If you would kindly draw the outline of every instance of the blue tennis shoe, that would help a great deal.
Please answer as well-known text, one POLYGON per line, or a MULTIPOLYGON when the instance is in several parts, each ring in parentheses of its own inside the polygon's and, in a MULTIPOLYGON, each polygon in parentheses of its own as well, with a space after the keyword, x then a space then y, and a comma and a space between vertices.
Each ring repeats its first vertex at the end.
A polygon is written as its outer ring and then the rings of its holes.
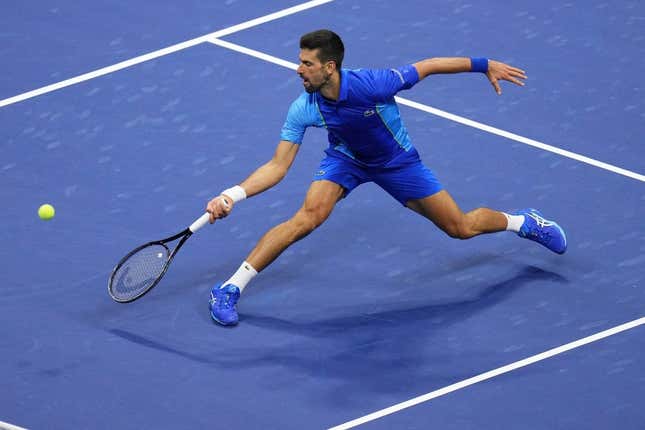
POLYGON ((525 238, 535 241, 543 245, 555 253, 562 254, 567 250, 567 242, 565 232, 556 222, 545 219, 539 211, 535 209, 524 209, 513 213, 515 215, 524 215, 525 219, 518 233, 519 236, 525 238))
POLYGON ((238 314, 236 310, 236 305, 240 295, 240 291, 238 287, 232 284, 227 284, 223 286, 220 282, 212 288, 210 296, 209 305, 211 316, 217 323, 226 326, 234 325, 238 323, 238 314))

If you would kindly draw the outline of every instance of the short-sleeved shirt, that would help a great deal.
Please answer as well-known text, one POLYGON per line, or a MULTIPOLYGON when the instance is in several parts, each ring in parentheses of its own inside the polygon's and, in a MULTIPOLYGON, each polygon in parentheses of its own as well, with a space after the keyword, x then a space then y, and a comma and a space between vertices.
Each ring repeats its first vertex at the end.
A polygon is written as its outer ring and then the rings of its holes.
POLYGON ((281 139, 298 144, 302 143, 306 128, 311 126, 328 129, 329 147, 326 152, 330 155, 341 154, 350 158, 359 164, 367 166, 381 166, 413 149, 408 133, 402 122, 394 96, 401 90, 410 88, 419 81, 418 73, 412 64, 396 69, 359 69, 355 70, 341 69, 339 97, 337 101, 328 100, 318 92, 311 93, 303 92, 291 105, 281 132, 281 139))

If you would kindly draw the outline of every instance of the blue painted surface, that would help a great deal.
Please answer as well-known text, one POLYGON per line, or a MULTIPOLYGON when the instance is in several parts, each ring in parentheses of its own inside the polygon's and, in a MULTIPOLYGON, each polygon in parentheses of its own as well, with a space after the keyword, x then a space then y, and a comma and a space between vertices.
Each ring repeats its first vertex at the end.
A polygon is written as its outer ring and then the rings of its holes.
MULTIPOLYGON (((30 428, 310 428, 331 426, 642 316, 645 192, 636 181, 401 106, 404 120, 421 155, 464 209, 485 205, 505 211, 534 205, 566 227, 570 249, 562 258, 508 233, 461 242, 452 240, 372 185, 359 186, 319 230, 287 251, 249 286, 240 301, 241 325, 231 330, 214 326, 206 307, 210 285, 230 275, 264 232, 296 211, 327 144, 324 131, 309 130, 292 171, 279 186, 238 206, 235 215, 201 231, 184 246, 163 282, 145 298, 126 306, 111 302, 106 291, 107 276, 118 258, 137 244, 171 234, 199 217, 208 198, 241 179, 272 155, 289 104, 302 88, 293 71, 211 45, 201 45, 122 71, 0 109, 0 196, 3 201, 3 293, 0 297, 0 419, 30 428), (36 218, 37 207, 46 201, 57 207, 57 218, 45 224, 36 218)), ((431 55, 489 55, 528 68, 530 79, 526 89, 506 87, 500 99, 480 75, 433 77, 400 95, 643 173, 643 114, 638 75, 643 68, 642 37, 635 26, 645 13, 639 2, 579 7, 484 2, 469 6, 464 2, 374 2, 369 11, 358 1, 340 1, 227 37, 231 41, 295 62, 298 35, 313 28, 333 26, 346 38, 348 66, 396 66, 431 55)), ((549 428, 563 416, 562 428, 638 428, 645 418, 635 399, 643 397, 642 332, 640 328, 365 426, 411 428, 486 428, 493 420, 505 428, 549 428)), ((122 19, 115 6, 89 11, 61 2, 13 12, 3 35, 15 42, 0 53, 11 60, 11 73, 2 77, 0 97, 7 97, 280 9, 284 2, 228 2, 211 7, 189 3, 181 20, 170 6, 158 9, 142 28, 122 19), (41 29, 57 36, 36 39, 25 37, 41 29), (75 42, 75 55, 54 55, 75 42), (59 24, 82 20, 87 27, 59 24), (56 7, 58 20, 44 19, 56 7)), ((134 17, 144 12, 131 3, 119 6, 134 17)))
POLYGON ((88 6, 69 1, 38 0, 27 3, 13 2, 4 6, 0 20, 2 27, 0 34, 0 58, 4 72, 0 78, 0 99, 12 96, 120 62, 225 28, 298 4, 292 0, 255 1, 251 2, 235 0, 208 2, 193 0, 178 2, 163 0, 154 2, 96 1, 88 6))
POLYGON ((637 369, 642 361, 644 344, 643 327, 591 344, 505 375, 490 380, 389 416, 360 427, 369 430, 398 428, 413 429, 435 428, 456 429, 501 428, 551 429, 592 428, 614 428, 637 429, 642 428, 643 418, 638 406, 644 395, 642 370, 637 369))

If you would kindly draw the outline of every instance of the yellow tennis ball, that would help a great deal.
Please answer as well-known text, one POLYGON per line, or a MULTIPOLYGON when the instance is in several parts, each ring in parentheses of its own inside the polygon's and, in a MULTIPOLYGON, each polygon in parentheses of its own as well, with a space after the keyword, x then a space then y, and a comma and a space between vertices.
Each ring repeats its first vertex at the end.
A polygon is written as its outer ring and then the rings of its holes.
POLYGON ((44 204, 39 207, 38 212, 39 217, 43 220, 50 220, 54 217, 55 213, 55 210, 53 206, 49 204, 44 204))

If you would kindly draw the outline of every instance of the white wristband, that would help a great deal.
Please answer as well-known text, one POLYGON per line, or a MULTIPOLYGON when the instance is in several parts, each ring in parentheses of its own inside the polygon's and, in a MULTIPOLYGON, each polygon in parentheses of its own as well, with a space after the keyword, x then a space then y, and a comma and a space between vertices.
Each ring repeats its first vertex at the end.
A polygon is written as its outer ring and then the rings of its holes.
POLYGON ((221 192, 221 194, 224 194, 232 199, 233 199, 234 204, 242 200, 246 199, 247 196, 245 191, 241 186, 237 185, 235 186, 227 189, 221 192))

